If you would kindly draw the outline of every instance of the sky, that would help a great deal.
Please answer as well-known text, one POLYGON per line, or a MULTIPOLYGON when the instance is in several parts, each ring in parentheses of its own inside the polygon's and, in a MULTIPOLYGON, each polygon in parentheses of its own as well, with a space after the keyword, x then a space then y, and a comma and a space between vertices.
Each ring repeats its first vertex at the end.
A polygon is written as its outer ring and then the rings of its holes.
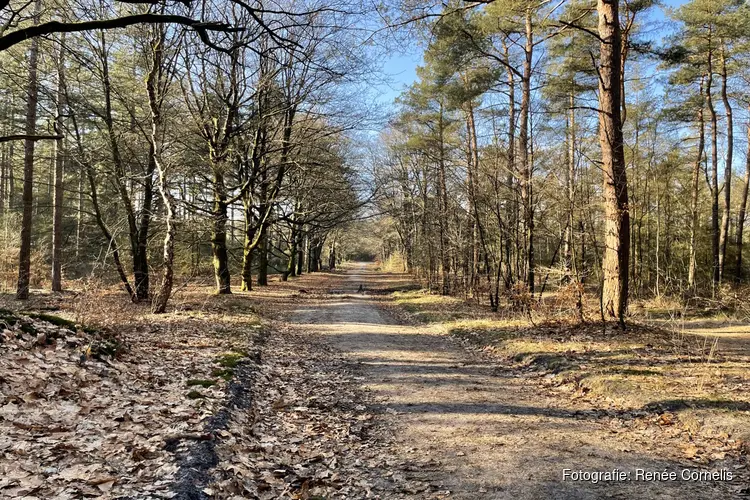
POLYGON ((381 84, 378 89, 380 94, 379 101, 386 105, 390 105, 400 94, 404 89, 416 81, 416 68, 423 63, 422 55, 423 49, 415 43, 413 46, 404 48, 402 53, 392 55, 384 63, 383 68, 389 82, 385 84, 381 84))
MULTIPOLYGON (((423 49, 415 43, 413 46, 403 47, 399 53, 395 53, 384 62, 383 69, 387 78, 391 81, 387 84, 381 84, 378 88, 379 96, 378 101, 384 105, 390 105, 399 95, 402 91, 416 80, 416 67, 423 63, 422 56, 423 49)), ((653 22, 657 23, 665 21, 666 17, 662 8, 656 6, 651 13, 651 18, 653 22)), ((666 7, 677 7, 685 3, 688 0, 662 0, 660 3, 666 7)))

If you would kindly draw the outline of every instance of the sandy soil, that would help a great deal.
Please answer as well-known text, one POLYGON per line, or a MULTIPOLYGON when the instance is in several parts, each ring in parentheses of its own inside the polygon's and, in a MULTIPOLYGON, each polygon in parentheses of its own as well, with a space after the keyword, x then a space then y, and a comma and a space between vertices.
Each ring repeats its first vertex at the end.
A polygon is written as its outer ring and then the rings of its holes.
MULTIPOLYGON (((667 459, 664 440, 649 440, 648 429, 635 436, 617 415, 607 409, 583 406, 539 391, 537 385, 529 384, 527 377, 469 351, 448 336, 426 328, 401 325, 379 305, 383 298, 376 289, 387 289, 395 280, 362 267, 341 275, 327 275, 326 280, 304 280, 297 282, 315 297, 302 297, 294 313, 287 318, 293 327, 333 346, 360 368, 363 388, 374 394, 374 410, 396 430, 392 451, 406 460, 432 459, 431 466, 413 472, 453 498, 470 499, 652 499, 721 499, 742 497, 747 490, 730 463, 715 462, 709 466, 667 459), (629 480, 596 482, 564 480, 563 470, 610 471, 617 469, 629 475, 629 480), (735 475, 735 481, 680 480, 681 471, 721 471, 723 467, 735 475), (637 479, 638 468, 650 472, 676 471, 677 480, 649 481, 637 479), (357 292, 362 284, 365 293, 357 292)), ((414 498, 434 498, 433 493, 414 494, 414 498)))

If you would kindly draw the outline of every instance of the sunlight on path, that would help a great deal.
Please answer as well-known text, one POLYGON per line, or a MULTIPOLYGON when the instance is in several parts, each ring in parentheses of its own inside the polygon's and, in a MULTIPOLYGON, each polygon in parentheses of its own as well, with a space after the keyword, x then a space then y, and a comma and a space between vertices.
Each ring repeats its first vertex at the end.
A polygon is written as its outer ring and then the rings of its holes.
POLYGON ((450 491, 453 498, 574 499, 623 498, 727 498, 713 483, 655 482, 635 481, 635 469, 681 471, 686 465, 659 459, 658 450, 636 443, 613 430, 606 411, 573 409, 547 396, 536 393, 523 376, 503 369, 488 361, 476 359, 449 338, 426 328, 399 325, 384 313, 373 298, 357 293, 361 283, 367 291, 388 283, 384 278, 359 269, 329 284, 335 292, 313 306, 300 308, 292 318, 296 328, 321 335, 361 368, 365 387, 374 393, 380 402, 380 410, 397 425, 398 449, 406 457, 417 455, 434 459, 441 463, 430 479, 450 491), (620 470, 633 472, 633 480, 611 483, 562 481, 564 468, 579 470, 620 470))

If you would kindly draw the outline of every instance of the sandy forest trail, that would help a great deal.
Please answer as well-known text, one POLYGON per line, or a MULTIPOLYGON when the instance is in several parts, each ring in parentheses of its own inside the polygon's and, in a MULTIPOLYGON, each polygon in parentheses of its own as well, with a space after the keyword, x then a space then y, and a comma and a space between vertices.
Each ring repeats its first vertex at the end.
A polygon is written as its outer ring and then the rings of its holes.
POLYGON ((450 491, 449 498, 474 499, 546 499, 731 498, 737 490, 737 482, 705 481, 636 481, 636 469, 680 472, 691 464, 663 458, 669 454, 646 437, 634 438, 629 429, 624 429, 611 411, 573 404, 559 397, 543 394, 522 375, 469 351, 447 336, 427 328, 400 325, 377 303, 384 299, 375 290, 389 288, 389 275, 377 274, 361 267, 340 275, 329 275, 321 289, 308 288, 312 296, 302 301, 289 320, 295 330, 306 332, 337 349, 359 369, 363 387, 371 393, 379 414, 394 428, 393 453, 407 460, 430 458, 436 466, 420 471, 436 489, 412 495, 416 498, 434 498, 438 491, 450 491), (617 469, 631 473, 630 481, 592 483, 563 480, 563 469, 598 471, 617 469), (357 293, 361 284, 366 293, 357 293))

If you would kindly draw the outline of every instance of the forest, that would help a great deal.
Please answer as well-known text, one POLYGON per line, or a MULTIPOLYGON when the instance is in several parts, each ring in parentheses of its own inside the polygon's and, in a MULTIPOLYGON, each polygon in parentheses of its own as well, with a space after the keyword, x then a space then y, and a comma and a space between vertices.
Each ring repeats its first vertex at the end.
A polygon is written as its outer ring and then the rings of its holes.
POLYGON ((749 496, 750 352, 750 251, 744 237, 750 187, 750 7, 742 0, 478 0, 385 0, 203 0, 0 0, 0 439, 0 498, 425 498, 743 498, 749 496))
POLYGON ((379 206, 393 218, 395 237, 390 246, 404 256, 406 266, 443 294, 479 295, 496 311, 503 295, 511 294, 520 302, 551 285, 599 291, 602 319, 624 320, 629 298, 671 296, 721 297, 746 280, 743 239, 750 174, 747 151, 747 76, 742 58, 747 57, 748 14, 744 2, 691 2, 665 10, 666 17, 654 18, 652 2, 626 2, 618 15, 622 25, 607 28, 588 2, 516 7, 495 1, 480 11, 453 10, 432 27, 418 81, 399 97, 399 112, 384 134, 385 147, 376 176, 384 192, 379 206))

